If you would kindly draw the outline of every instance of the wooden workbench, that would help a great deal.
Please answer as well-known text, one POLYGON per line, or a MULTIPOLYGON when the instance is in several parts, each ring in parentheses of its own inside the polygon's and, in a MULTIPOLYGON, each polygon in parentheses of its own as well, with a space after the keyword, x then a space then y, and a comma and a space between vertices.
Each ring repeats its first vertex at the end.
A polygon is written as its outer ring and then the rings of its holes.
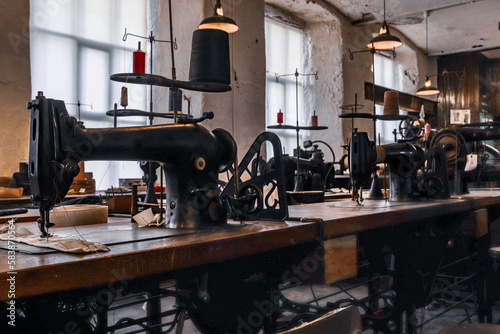
MULTIPOLYGON (((0 300, 8 301, 9 277, 15 275, 15 299, 26 300, 56 293, 69 295, 78 290, 94 287, 98 288, 118 282, 146 277, 168 277, 180 272, 185 273, 212 266, 226 266, 230 273, 231 267, 224 264, 251 257, 251 262, 242 263, 244 268, 247 264, 257 265, 271 254, 277 254, 284 249, 300 252, 312 249, 300 245, 321 245, 323 254, 317 258, 323 259, 322 275, 325 283, 356 275, 356 271, 345 271, 341 264, 355 265, 357 238, 374 233, 379 236, 387 231, 399 231, 389 238, 406 228, 411 231, 415 226, 452 221, 462 225, 461 219, 483 221, 497 218, 487 214, 500 206, 500 191, 474 191, 469 194, 446 200, 424 200, 408 203, 389 202, 384 200, 365 200, 361 206, 348 199, 313 204, 289 206, 289 220, 282 222, 231 222, 225 227, 216 227, 200 231, 177 231, 165 237, 113 243, 109 245, 110 251, 85 255, 76 255, 63 253, 33 254, 16 253, 14 270, 9 268, 7 251, 0 250, 0 300)), ((84 226, 76 228, 80 234, 107 232, 111 231, 117 235, 126 234, 138 227, 128 218, 110 217, 108 224, 84 226)), ((410 301, 415 295, 403 293, 401 289, 412 290, 412 282, 401 281, 396 297, 404 299, 395 301, 405 308, 415 305, 410 301)), ((413 259, 396 268, 408 277, 415 276, 413 259)), ((75 234, 74 227, 57 228, 53 233, 61 235, 75 234)), ((36 232, 36 223, 18 223, 28 227, 36 232)), ((419 238, 403 239, 408 235, 403 235, 401 240, 411 242, 419 238)), ((303 253, 305 259, 315 259, 308 253, 303 253)), ((302 265, 306 269, 313 263, 305 261, 302 265)), ((398 312, 393 319, 401 318, 398 312)))
MULTIPOLYGON (((477 191, 470 194, 447 200, 421 201, 409 203, 400 203, 365 200, 362 206, 348 200, 293 206, 289 206, 289 217, 318 218, 323 219, 323 227, 314 221, 299 222, 292 219, 286 222, 246 222, 243 227, 232 221, 229 229, 219 228, 209 231, 154 240, 131 242, 110 246, 110 252, 86 255, 76 255, 61 253, 54 253, 42 255, 17 254, 15 267, 17 286, 16 297, 20 298, 108 283, 117 279, 116 272, 120 273, 120 279, 144 276, 218 262, 286 247, 321 239, 327 239, 356 234, 365 231, 415 222, 439 216, 444 216, 500 204, 500 191, 477 191)), ((8 291, 7 273, 12 271, 7 266, 7 252, 2 250, 0 254, 0 291, 8 291)), ((109 226, 118 229, 125 228, 132 225, 127 218, 110 218, 109 226)), ((6 294, 0 293, 0 300, 6 300, 6 294)), ((69 228, 59 228, 55 234, 69 228)))
MULTIPOLYGON (((225 228, 218 228, 211 231, 204 231, 159 239, 132 242, 108 246, 110 251, 87 255, 76 255, 64 253, 55 253, 36 255, 17 253, 16 258, 15 270, 9 270, 7 263, 7 252, 2 249, 0 257, 0 291, 8 291, 8 272, 16 271, 16 298, 31 297, 48 293, 101 285, 120 280, 140 277, 168 272, 231 259, 311 241, 317 237, 317 226, 312 223, 285 223, 281 222, 267 223, 248 223, 241 227, 238 222, 225 228)), ((116 229, 117 233, 135 224, 130 223, 130 218, 111 218, 107 228, 116 229)), ((54 230, 56 235, 74 232, 74 228, 67 227, 54 230)), ((76 228, 80 231, 87 230, 89 226, 76 228)), ((93 225, 89 228, 99 229, 101 225, 93 225)), ((1 301, 8 297, 1 292, 1 301)), ((33 222, 31 230, 36 228, 33 222)))

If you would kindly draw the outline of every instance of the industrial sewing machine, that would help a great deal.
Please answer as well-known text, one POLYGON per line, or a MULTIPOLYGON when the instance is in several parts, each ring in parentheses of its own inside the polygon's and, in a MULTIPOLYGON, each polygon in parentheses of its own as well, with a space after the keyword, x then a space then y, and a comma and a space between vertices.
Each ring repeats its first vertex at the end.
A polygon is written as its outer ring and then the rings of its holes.
MULTIPOLYGON (((299 168, 302 175, 302 186, 305 191, 323 191, 325 187, 329 187, 335 175, 332 162, 325 162, 323 153, 321 149, 319 149, 317 144, 313 144, 310 140, 303 143, 305 148, 311 148, 307 150, 300 149, 299 156, 299 168)), ((295 179, 297 168, 297 155, 294 151, 294 156, 284 155, 283 159, 286 187, 287 191, 293 191, 295 187, 295 179)), ((271 158, 267 164, 268 168, 273 169, 275 168, 274 158, 271 158)))
POLYGON ((424 152, 422 148, 405 142, 376 146, 374 142, 369 140, 366 132, 358 132, 355 128, 349 141, 349 162, 350 182, 352 189, 352 199, 360 203, 363 199, 361 190, 369 181, 374 174, 379 163, 386 163, 389 167, 389 201, 410 201, 417 200, 421 197, 438 198, 449 198, 449 192, 445 153, 441 148, 434 148, 424 152))
POLYGON ((500 179, 500 169, 493 163, 500 158, 500 151, 485 141, 500 140, 500 124, 497 122, 486 122, 482 123, 477 123, 461 125, 451 128, 446 128, 434 133, 430 142, 430 147, 438 147, 443 149, 446 154, 447 164, 450 183, 453 192, 459 194, 468 193, 468 183, 474 182, 479 185, 483 182, 498 182, 500 179))
POLYGON ((176 124, 142 127, 98 129, 86 129, 78 124, 74 117, 69 116, 63 101, 46 99, 40 91, 36 99, 28 103, 31 114, 29 166, 29 175, 32 192, 32 202, 40 208, 39 228, 43 236, 47 235, 46 229, 53 225, 49 218, 49 210, 65 196, 74 178, 79 172, 78 161, 107 160, 157 161, 163 164, 165 172, 166 204, 165 218, 167 227, 180 228, 197 228, 212 224, 222 224, 226 222, 226 210, 219 203, 218 174, 228 169, 234 161, 236 145, 231 135, 223 129, 208 130, 196 123, 213 117, 213 113, 205 113, 201 118, 181 120, 176 124))
POLYGON ((258 137, 239 165, 236 173, 233 167, 237 148, 233 137, 223 129, 208 130, 196 123, 213 118, 213 112, 205 113, 199 118, 182 118, 175 124, 121 128, 87 129, 78 123, 74 117, 69 116, 63 101, 46 99, 40 91, 36 99, 27 104, 31 110, 29 172, 33 204, 40 207, 39 228, 42 236, 48 236, 47 229, 54 225, 50 221, 49 212, 52 207, 63 199, 79 170, 78 161, 108 160, 150 161, 162 164, 165 172, 165 190, 166 196, 165 225, 170 228, 202 228, 226 223, 227 217, 239 220, 284 220, 288 214, 282 169, 281 144, 277 135, 267 132, 258 137), (277 165, 276 171, 251 172, 248 167, 260 154, 261 145, 267 141, 272 144, 277 165), (234 175, 221 192, 218 174, 230 170, 234 175), (272 191, 263 191, 268 184, 273 184, 272 191), (245 182, 239 177, 248 171, 245 182))

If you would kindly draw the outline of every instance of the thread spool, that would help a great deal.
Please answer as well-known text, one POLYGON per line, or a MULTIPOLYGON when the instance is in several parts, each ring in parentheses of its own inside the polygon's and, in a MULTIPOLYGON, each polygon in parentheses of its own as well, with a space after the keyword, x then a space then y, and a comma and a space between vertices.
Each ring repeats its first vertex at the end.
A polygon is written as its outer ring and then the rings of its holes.
POLYGON ((318 116, 316 116, 315 111, 314 111, 311 122, 312 126, 318 126, 318 116))
POLYGON ((75 175, 74 181, 75 180, 80 181, 85 180, 85 166, 83 161, 80 161, 78 164, 80 170, 76 177, 75 175))
POLYGON ((138 42, 138 50, 134 52, 133 53, 133 73, 145 73, 145 54, 141 49, 141 44, 142 43, 138 42))
POLYGON ((396 91, 386 91, 384 94, 384 115, 398 115, 399 113, 399 93, 396 91))
POLYGON ((122 107, 127 107, 128 105, 128 92, 127 87, 123 86, 122 85, 121 92, 121 98, 120 103, 122 107))
POLYGON ((228 33, 222 30, 210 29, 194 30, 192 41, 192 47, 190 63, 189 81, 194 82, 201 82, 225 84, 230 84, 229 42, 228 33))
POLYGON ((283 122, 283 113, 281 112, 281 108, 277 114, 277 122, 278 124, 282 124, 283 122))
POLYGON ((429 124, 425 124, 424 129, 424 140, 429 140, 431 132, 431 125, 429 124))

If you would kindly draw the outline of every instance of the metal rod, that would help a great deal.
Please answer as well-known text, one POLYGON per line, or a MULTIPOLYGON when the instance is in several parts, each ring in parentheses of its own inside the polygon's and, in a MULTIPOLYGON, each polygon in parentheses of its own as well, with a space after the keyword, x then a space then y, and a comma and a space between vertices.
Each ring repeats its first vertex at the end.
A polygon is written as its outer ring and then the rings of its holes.
MULTIPOLYGON (((176 80, 176 71, 175 67, 174 50, 174 45, 175 44, 171 43, 171 50, 172 70, 172 79, 175 80, 176 80)), ((170 34, 170 40, 173 41, 173 28, 172 11, 171 0, 169 0, 169 14, 170 34)), ((174 106, 174 110, 175 112, 175 108, 174 106)))
POLYGON ((299 133, 299 122, 298 101, 298 75, 299 77, 298 69, 296 69, 295 74, 296 80, 295 78, 296 84, 296 131, 297 151, 297 182, 300 182, 300 166, 299 162, 300 156, 299 150, 300 152, 299 133))
POLYGON ((372 88, 373 100, 373 131, 374 131, 373 136, 374 142, 376 139, 376 133, 377 135, 376 128, 376 106, 375 87, 375 66, 374 61, 375 49, 373 48, 371 52, 372 57, 372 78, 373 84, 372 88))
POLYGON ((117 103, 114 103, 113 115, 114 127, 115 129, 117 126, 117 103))
MULTIPOLYGON (((153 43, 155 39, 154 38, 153 33, 151 30, 149 39, 150 43, 150 74, 153 74, 153 43)), ((153 125, 153 121, 154 117, 153 114, 154 110, 153 109, 153 85, 150 85, 150 115, 149 119, 150 121, 150 125, 153 125)))

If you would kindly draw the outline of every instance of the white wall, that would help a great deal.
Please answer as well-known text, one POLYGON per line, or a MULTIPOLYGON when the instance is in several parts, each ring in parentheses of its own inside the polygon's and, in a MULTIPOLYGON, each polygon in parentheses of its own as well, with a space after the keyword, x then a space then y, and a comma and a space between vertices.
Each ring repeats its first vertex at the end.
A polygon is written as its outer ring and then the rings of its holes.
MULTIPOLYGON (((338 116, 344 95, 344 79, 342 75, 342 50, 337 46, 341 45, 340 25, 338 21, 330 21, 330 22, 307 24, 305 28, 306 42, 306 73, 313 73, 318 72, 318 79, 312 76, 307 77, 304 82, 305 86, 305 109, 307 116, 305 124, 311 125, 311 117, 315 109, 319 126, 328 126, 327 130, 304 131, 305 136, 311 140, 322 140, 326 142, 333 148, 337 162, 342 155, 343 135, 341 129, 342 121, 338 116)), ((332 161, 331 153, 325 146, 319 145, 325 155, 325 161, 332 161)))

